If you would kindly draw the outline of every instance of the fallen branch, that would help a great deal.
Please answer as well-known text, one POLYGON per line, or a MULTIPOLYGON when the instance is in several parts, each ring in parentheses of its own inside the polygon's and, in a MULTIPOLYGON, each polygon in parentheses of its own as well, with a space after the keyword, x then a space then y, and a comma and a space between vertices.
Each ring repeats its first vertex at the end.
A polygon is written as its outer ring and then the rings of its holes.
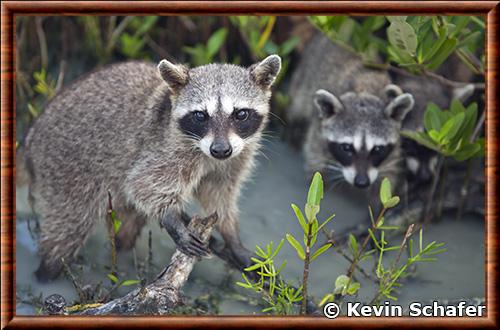
MULTIPOLYGON (((98 307, 88 309, 80 313, 84 315, 94 315, 117 314, 127 315, 142 314, 152 314, 159 315, 168 314, 171 310, 182 302, 182 298, 180 291, 192 270, 193 266, 199 260, 196 257, 188 256, 177 250, 172 257, 170 263, 158 276, 152 283, 144 287, 135 290, 122 297, 113 300, 98 307)), ((211 232, 218 218, 215 213, 205 218, 201 218, 197 216, 193 217, 188 225, 188 229, 199 235, 204 242, 207 242, 211 232)))

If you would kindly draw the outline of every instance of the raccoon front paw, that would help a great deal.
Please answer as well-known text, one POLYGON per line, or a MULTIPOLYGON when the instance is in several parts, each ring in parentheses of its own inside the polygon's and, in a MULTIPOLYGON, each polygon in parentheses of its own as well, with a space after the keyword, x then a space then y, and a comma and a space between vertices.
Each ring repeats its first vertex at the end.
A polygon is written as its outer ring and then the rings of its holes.
POLYGON ((207 245, 208 244, 203 243, 197 235, 191 232, 185 227, 185 231, 178 233, 180 235, 175 235, 176 237, 172 236, 176 245, 179 250, 186 254, 190 256, 199 257, 207 257, 211 256, 211 252, 207 245))

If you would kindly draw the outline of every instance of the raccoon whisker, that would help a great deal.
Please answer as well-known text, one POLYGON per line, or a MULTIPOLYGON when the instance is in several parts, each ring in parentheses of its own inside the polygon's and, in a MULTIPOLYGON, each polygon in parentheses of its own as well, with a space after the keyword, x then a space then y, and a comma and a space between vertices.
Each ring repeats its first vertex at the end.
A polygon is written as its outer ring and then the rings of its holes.
POLYGON ((262 150, 258 149, 257 152, 257 154, 262 156, 268 161, 270 161, 270 159, 262 150))
POLYGON ((200 140, 203 138, 199 136, 194 133, 186 133, 182 135, 184 136, 182 137, 190 139, 200 140))
POLYGON ((342 169, 342 167, 337 165, 326 165, 325 168, 334 170, 341 171, 342 169))
POLYGON ((280 117, 274 113, 270 111, 269 114, 273 116, 279 120, 284 127, 286 127, 286 122, 280 117))

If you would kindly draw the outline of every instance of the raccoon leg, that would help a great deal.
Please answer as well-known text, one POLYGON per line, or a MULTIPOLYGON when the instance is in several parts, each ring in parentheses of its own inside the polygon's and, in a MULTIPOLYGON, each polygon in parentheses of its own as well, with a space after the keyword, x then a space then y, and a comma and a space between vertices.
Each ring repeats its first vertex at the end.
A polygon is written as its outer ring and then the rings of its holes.
POLYGON ((183 252, 188 255, 201 257, 210 255, 210 252, 205 243, 202 242, 199 237, 190 231, 183 222, 183 212, 170 209, 168 209, 160 220, 160 225, 165 228, 176 244, 177 247, 183 252))
POLYGON ((201 181, 194 194, 208 215, 217 212, 218 216, 217 228, 224 240, 225 246, 223 251, 217 251, 217 254, 222 254, 223 259, 228 260, 240 269, 250 266, 252 253, 244 247, 240 240, 238 223, 237 218, 237 201, 239 190, 238 182, 231 181, 227 176, 223 177, 215 174, 206 177, 201 181))
POLYGON ((40 225, 41 229, 39 244, 39 254, 41 258, 41 262, 35 274, 38 280, 42 282, 46 282, 55 278, 60 274, 63 266, 62 259, 66 262, 70 262, 78 252, 81 247, 93 228, 94 222, 85 217, 84 213, 79 213, 78 210, 69 210, 59 209, 54 205, 50 212, 41 215, 42 220, 40 225))
POLYGON ((122 223, 116 236, 116 246, 118 250, 129 250, 134 246, 138 236, 140 235, 141 231, 144 226, 146 222, 145 216, 139 214, 131 208, 125 207, 116 211, 118 218, 122 223))

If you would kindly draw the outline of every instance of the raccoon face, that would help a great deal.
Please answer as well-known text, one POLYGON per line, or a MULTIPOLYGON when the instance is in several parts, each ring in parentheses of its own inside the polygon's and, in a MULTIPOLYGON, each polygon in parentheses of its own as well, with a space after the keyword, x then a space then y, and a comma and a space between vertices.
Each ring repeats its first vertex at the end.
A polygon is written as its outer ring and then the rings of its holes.
POLYGON ((407 170, 407 177, 408 181, 418 184, 424 184, 429 183, 436 173, 437 158, 437 154, 436 152, 416 143, 416 142, 403 137, 402 144, 402 148, 406 163, 407 170))
POLYGON ((315 94, 314 100, 321 122, 321 143, 325 146, 326 156, 332 165, 328 166, 340 171, 347 182, 359 188, 366 188, 376 181, 380 173, 391 172, 396 164, 396 160, 392 161, 390 158, 399 143, 399 133, 401 122, 405 116, 412 108, 414 103, 413 98, 410 94, 403 94, 396 96, 388 103, 373 95, 362 93, 358 94, 351 92, 344 94, 339 98, 324 90, 318 90, 315 94))
POLYGON ((211 64, 191 69, 176 65, 164 60, 159 64, 160 73, 168 85, 171 92, 173 123, 182 135, 209 157, 221 160, 236 156, 243 151, 248 144, 255 143, 267 121, 269 109, 270 88, 279 72, 281 65, 281 58, 276 55, 271 55, 262 61, 253 65, 247 69, 233 65, 223 64, 211 64))

